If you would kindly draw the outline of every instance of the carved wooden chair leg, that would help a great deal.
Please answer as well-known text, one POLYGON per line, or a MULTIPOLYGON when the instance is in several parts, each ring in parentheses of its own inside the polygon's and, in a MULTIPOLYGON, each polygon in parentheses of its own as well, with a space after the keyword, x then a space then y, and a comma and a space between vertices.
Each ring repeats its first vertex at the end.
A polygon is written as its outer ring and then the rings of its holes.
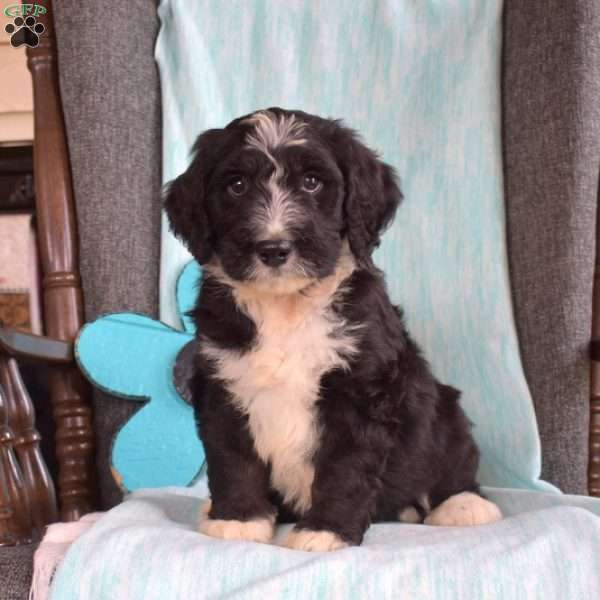
POLYGON ((35 418, 34 407, 21 377, 16 359, 0 355, 0 382, 4 387, 7 398, 6 406, 9 423, 15 437, 15 444, 14 449, 21 468, 31 504, 31 513, 33 524, 39 532, 43 532, 45 526, 56 521, 58 517, 55 491, 53 483, 42 456, 39 443, 41 438, 35 427, 35 418))
MULTIPOLYGON (((77 238, 77 223, 69 165, 69 158, 58 81, 58 69, 51 0, 45 2, 48 11, 38 19, 47 28, 37 48, 27 50, 28 65, 33 81, 33 90, 35 138, 33 151, 38 239, 43 276, 42 285, 44 293, 44 319, 47 335, 54 339, 69 341, 74 340, 83 324, 83 298, 78 271, 79 259, 79 242, 77 238)), ((94 440, 89 386, 75 365, 54 367, 50 377, 50 391, 56 425, 56 452, 59 464, 58 487, 61 521, 73 521, 93 510, 96 491, 94 487, 94 440)))
POLYGON ((94 498, 95 494, 93 453, 94 445, 91 421, 91 408, 85 401, 87 394, 87 384, 75 367, 60 367, 56 366, 50 376, 50 386, 53 402, 53 412, 56 425, 56 452, 59 464, 58 482, 60 506, 60 516, 62 521, 75 521, 85 514, 94 510, 94 498))
MULTIPOLYGON (((14 532, 13 520, 14 516, 14 510, 9 492, 8 484, 4 468, 4 461, 0 457, 0 546, 15 545, 17 542, 17 537, 14 532)), ((4 452, 3 442, 0 438, 0 453, 4 452)), ((3 434, 0 431, 0 436, 3 434)))
MULTIPOLYGON (((38 19, 46 28, 38 47, 27 50, 28 64, 33 79, 35 140, 34 147, 34 172, 36 195, 37 232, 43 276, 44 317, 47 335, 54 339, 68 341, 74 340, 83 324, 83 300, 78 268, 78 246, 75 206, 71 181, 67 142, 59 90, 57 58, 51 0, 46 0, 47 12, 38 19)), ((58 487, 61 520, 72 521, 93 510, 95 493, 94 478, 94 439, 92 427, 91 392, 89 386, 75 365, 54 366, 49 381, 56 425, 56 451, 59 464, 58 487)))
POLYGON ((14 441, 14 436, 8 424, 8 415, 6 407, 6 394, 0 384, 0 545, 11 545, 31 542, 35 537, 31 522, 29 497, 21 471, 13 449, 14 441))

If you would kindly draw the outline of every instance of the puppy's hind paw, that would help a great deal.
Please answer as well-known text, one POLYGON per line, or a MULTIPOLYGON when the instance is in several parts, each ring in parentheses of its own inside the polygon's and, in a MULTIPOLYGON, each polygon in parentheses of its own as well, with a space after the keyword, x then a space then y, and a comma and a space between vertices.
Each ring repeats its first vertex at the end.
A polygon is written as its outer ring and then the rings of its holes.
POLYGON ((447 499, 434 509, 427 517, 424 522, 426 525, 445 526, 470 526, 481 525, 495 522, 501 519, 502 515, 499 508, 493 503, 472 492, 463 492, 452 496, 447 499))
POLYGON ((398 512, 398 519, 401 523, 414 524, 422 522, 422 517, 414 506, 409 506, 398 512))
POLYGON ((315 531, 303 529, 293 529, 284 540, 282 544, 285 547, 290 549, 317 552, 326 552, 341 549, 349 546, 338 535, 330 531, 315 531))

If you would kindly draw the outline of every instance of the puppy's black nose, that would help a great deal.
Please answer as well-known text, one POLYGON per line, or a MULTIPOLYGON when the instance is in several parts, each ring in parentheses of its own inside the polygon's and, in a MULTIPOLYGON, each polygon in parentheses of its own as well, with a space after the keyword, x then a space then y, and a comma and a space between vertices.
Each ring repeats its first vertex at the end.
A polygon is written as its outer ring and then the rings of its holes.
POLYGON ((262 262, 268 266, 275 267, 282 265, 286 262, 292 250, 292 246, 290 242, 285 240, 270 240, 257 243, 256 248, 257 254, 262 262))

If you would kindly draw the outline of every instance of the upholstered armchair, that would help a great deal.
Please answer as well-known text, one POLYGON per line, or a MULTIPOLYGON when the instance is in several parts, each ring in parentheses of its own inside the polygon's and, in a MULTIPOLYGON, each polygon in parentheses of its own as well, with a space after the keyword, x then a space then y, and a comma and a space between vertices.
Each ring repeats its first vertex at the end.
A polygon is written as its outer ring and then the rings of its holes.
MULTIPOLYGON (((111 475, 109 453, 114 432, 134 412, 132 405, 91 389, 74 364, 72 343, 83 323, 107 312, 133 310, 157 317, 161 207, 161 133, 159 80, 153 53, 158 24, 154 0, 112 4, 66 0, 45 3, 49 11, 40 17, 47 28, 39 47, 28 51, 35 96, 35 174, 38 232, 43 273, 45 338, 27 337, 0 327, 0 370, 4 401, 0 403, 0 527, 4 546, 0 548, 0 598, 27 598, 33 551, 43 526, 55 520, 74 520, 93 509, 106 509, 120 502, 122 493, 111 475), (17 365, 24 355, 50 364, 50 396, 56 424, 55 446, 59 465, 58 478, 52 483, 37 453, 36 471, 28 470, 24 443, 36 448, 35 426, 26 392, 20 388, 17 365), (18 488, 28 496, 24 504, 9 490, 18 488)), ((600 10, 596 0, 531 0, 505 0, 502 93, 505 198, 513 301, 523 365, 535 407, 542 444, 543 477, 569 493, 600 495, 600 287, 594 287, 597 249, 597 211, 600 170, 600 10)))

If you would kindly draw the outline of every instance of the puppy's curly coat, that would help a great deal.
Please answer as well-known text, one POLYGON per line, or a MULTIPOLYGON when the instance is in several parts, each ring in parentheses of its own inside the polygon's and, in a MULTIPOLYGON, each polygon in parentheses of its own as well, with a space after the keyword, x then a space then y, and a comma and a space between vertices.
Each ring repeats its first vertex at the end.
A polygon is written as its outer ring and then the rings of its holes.
POLYGON ((480 495, 476 476, 479 454, 455 389, 437 381, 404 326, 401 311, 390 303, 382 274, 370 258, 403 197, 394 170, 383 162, 342 122, 273 107, 235 120, 223 129, 210 129, 197 139, 190 168, 168 186, 165 205, 172 229, 204 268, 194 317, 197 326, 199 354, 191 387, 199 432, 205 448, 212 502, 201 522, 201 531, 217 537, 270 541, 276 521, 298 521, 284 543, 291 548, 322 551, 360 543, 371 521, 396 520, 442 525, 473 525, 500 519, 499 509, 480 495))

